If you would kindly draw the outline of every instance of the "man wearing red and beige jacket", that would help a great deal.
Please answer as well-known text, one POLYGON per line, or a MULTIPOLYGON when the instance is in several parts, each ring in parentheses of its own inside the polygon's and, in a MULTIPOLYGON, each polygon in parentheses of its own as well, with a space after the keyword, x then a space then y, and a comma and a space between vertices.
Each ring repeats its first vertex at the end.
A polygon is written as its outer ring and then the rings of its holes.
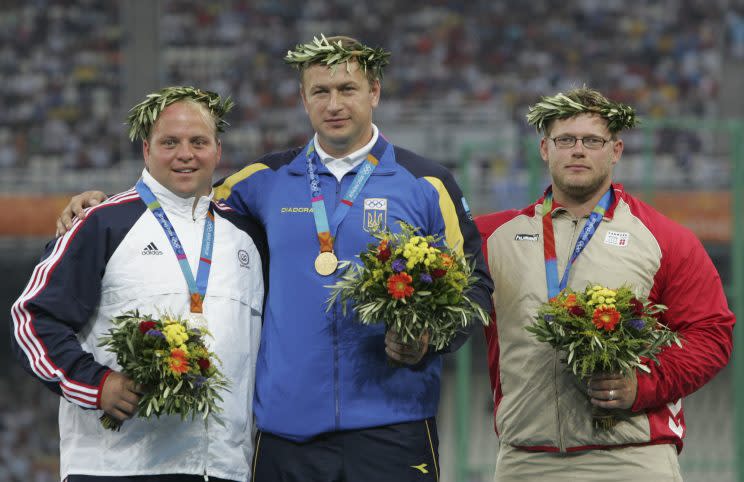
POLYGON ((543 197, 524 209, 484 215, 476 219, 483 239, 483 250, 495 285, 494 300, 495 322, 486 329, 490 374, 495 405, 495 427, 501 441, 494 481, 682 481, 677 458, 686 430, 681 400, 707 383, 730 360, 734 317, 727 305, 718 274, 700 242, 691 232, 625 192, 621 185, 612 183, 611 174, 624 149, 618 132, 635 124, 633 108, 611 101, 592 89, 582 88, 542 99, 528 114, 528 121, 543 134, 539 150, 549 169, 552 183, 543 197), (612 373, 580 382, 561 360, 560 354, 547 343, 542 343, 524 329, 532 323, 539 306, 548 300, 545 242, 556 253, 558 280, 566 273, 567 287, 582 291, 590 282, 616 288, 626 283, 653 302, 669 306, 660 320, 681 336, 683 345, 667 347, 658 355, 659 364, 648 363, 649 373, 639 371, 629 379, 612 373), (601 431, 592 428, 592 406, 623 411, 613 430, 601 431), (605 206, 604 215, 589 217, 597 205, 605 206), (543 236, 551 225, 554 236, 543 236), (575 262, 568 261, 578 251, 575 262))

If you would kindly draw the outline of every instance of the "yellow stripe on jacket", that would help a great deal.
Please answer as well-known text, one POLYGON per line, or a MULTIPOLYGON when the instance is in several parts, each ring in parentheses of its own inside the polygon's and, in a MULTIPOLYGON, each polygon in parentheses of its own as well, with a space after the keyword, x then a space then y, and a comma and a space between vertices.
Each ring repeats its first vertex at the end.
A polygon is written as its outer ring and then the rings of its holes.
POLYGON ((450 196, 448 191, 441 180, 435 177, 425 176, 424 178, 437 190, 439 197, 439 207, 445 223, 445 241, 450 248, 460 255, 463 255, 463 247, 464 239, 460 229, 459 220, 454 203, 450 196))
POLYGON ((230 197, 233 186, 246 179, 255 173, 265 169, 269 169, 267 165, 260 163, 256 163, 247 166, 236 173, 226 178, 224 182, 215 189, 214 196, 214 200, 219 201, 223 201, 230 197))

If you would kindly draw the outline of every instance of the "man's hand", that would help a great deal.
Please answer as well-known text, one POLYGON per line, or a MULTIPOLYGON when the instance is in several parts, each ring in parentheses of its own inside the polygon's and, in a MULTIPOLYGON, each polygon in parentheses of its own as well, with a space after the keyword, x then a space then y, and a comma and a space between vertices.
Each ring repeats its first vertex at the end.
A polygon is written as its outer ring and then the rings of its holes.
POLYGON ((72 197, 70 202, 64 209, 56 223, 56 236, 61 236, 67 232, 72 226, 72 222, 75 217, 83 220, 84 214, 84 208, 91 207, 99 204, 108 197, 102 191, 87 191, 72 197))
POLYGON ((404 364, 413 365, 419 363, 428 350, 428 345, 430 337, 428 332, 424 333, 421 339, 416 342, 406 344, 402 343, 398 333, 393 330, 389 330, 386 334, 385 341, 386 349, 386 353, 391 360, 404 364))
POLYGON ((123 421, 133 417, 136 413, 137 409, 137 405, 143 392, 142 387, 135 384, 133 380, 121 373, 112 371, 106 379, 102 388, 100 402, 101 409, 106 413, 119 421, 123 421))
POLYGON ((588 394, 591 398, 591 402, 593 405, 607 409, 630 409, 635 401, 637 392, 637 379, 634 373, 630 378, 624 378, 621 374, 615 373, 605 373, 591 376, 588 383, 588 394))

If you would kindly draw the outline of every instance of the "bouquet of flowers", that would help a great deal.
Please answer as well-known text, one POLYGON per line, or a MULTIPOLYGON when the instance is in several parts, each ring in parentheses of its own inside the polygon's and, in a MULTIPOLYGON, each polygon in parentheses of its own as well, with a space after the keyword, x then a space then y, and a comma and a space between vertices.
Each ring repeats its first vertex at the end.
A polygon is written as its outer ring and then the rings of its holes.
POLYGON ((367 250, 358 255, 362 265, 346 261, 339 266, 343 271, 338 282, 330 287, 331 293, 328 303, 328 310, 336 303, 341 303, 343 314, 347 312, 347 302, 351 302, 360 322, 364 324, 386 323, 386 329, 395 329, 404 343, 417 343, 425 332, 430 335, 429 343, 438 350, 444 347, 475 318, 485 325, 489 323, 489 314, 465 294, 477 279, 473 275, 473 266, 461 255, 445 246, 441 237, 418 235, 419 229, 401 222, 401 232, 396 234, 387 230, 374 235, 380 242, 369 244, 367 250))
MULTIPOLYGON (((104 346, 116 354, 117 362, 122 368, 123 373, 147 388, 138 405, 138 416, 146 418, 163 415, 179 414, 184 421, 189 415, 194 419, 199 412, 205 420, 209 414, 221 412, 218 402, 223 400, 217 391, 228 388, 228 381, 215 366, 217 356, 208 350, 204 338, 211 335, 205 327, 191 327, 187 321, 179 317, 164 315, 159 318, 143 315, 134 309, 112 319, 114 326, 106 336, 102 337, 99 346, 104 346)), ((122 423, 105 413, 100 419, 105 428, 118 431, 122 423)))
MULTIPOLYGON (((636 368, 649 373, 649 369, 643 362, 643 358, 659 363, 656 356, 664 346, 675 344, 682 346, 677 334, 658 321, 658 316, 668 308, 663 305, 653 304, 643 297, 636 296, 629 287, 623 286, 615 290, 599 285, 590 284, 584 291, 578 293, 566 288, 540 307, 534 323, 525 328, 541 342, 545 342, 565 353, 567 365, 576 376, 583 378, 602 372, 620 373, 628 377, 636 368)), ((601 411, 594 415, 594 427, 605 429, 612 428, 616 422, 613 415, 601 411)))

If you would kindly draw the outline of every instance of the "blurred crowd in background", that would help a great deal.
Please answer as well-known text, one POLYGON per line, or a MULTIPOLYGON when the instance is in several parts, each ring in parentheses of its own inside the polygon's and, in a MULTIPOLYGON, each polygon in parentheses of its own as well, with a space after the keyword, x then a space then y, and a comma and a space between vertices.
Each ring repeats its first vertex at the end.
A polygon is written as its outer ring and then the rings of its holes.
MULTIPOLYGON (((524 109, 542 94, 585 83, 634 106, 645 116, 715 116, 722 65, 727 55, 744 56, 744 9, 720 1, 692 0, 623 2, 619 0, 574 0, 558 4, 544 0, 517 3, 512 1, 386 0, 367 2, 312 0, 303 2, 282 0, 200 2, 196 0, 163 0, 160 20, 161 66, 143 65, 142 69, 158 69, 164 84, 189 83, 234 97, 238 106, 231 118, 232 129, 224 159, 237 166, 264 152, 302 143, 309 133, 298 102, 296 73, 280 61, 287 49, 317 33, 349 33, 370 44, 383 46, 394 53, 384 80, 384 102, 391 110, 435 106, 462 110, 487 105, 524 128, 524 109)), ((0 21, 0 143, 0 167, 21 166, 32 156, 62 156, 66 168, 104 168, 133 154, 122 150, 124 108, 121 104, 121 46, 127 40, 120 23, 120 3, 91 0, 5 0, 0 21)))
POLYGON ((3 374, 0 378, 0 480, 4 482, 50 482, 59 480, 59 436, 57 425, 59 398, 46 389, 39 382, 29 383, 29 376, 13 361, 4 364, 3 374))

